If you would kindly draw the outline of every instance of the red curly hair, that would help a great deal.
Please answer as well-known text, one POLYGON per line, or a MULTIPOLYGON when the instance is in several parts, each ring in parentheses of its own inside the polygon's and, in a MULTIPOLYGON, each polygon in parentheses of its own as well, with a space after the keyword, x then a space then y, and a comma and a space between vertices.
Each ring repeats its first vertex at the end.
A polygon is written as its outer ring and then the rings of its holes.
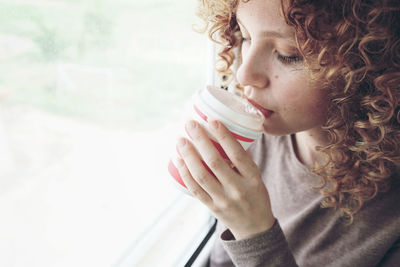
MULTIPOLYGON (((298 48, 308 66, 312 71, 313 77, 321 85, 328 89, 330 102, 327 121, 323 127, 327 131, 329 138, 329 145, 317 148, 328 156, 328 163, 322 166, 316 166, 312 169, 321 179, 321 194, 325 197, 321 206, 339 208, 352 222, 354 214, 360 210, 364 202, 374 198, 379 192, 388 190, 393 179, 397 179, 400 162, 400 29, 400 2, 387 0, 328 0, 324 1, 310 0, 289 0, 282 2, 281 7, 287 24, 295 28, 298 48)), ((224 75, 232 75, 231 67, 235 59, 235 50, 241 46, 241 38, 235 15, 238 0, 200 0, 198 15, 206 22, 203 31, 208 31, 210 38, 222 45, 217 70, 224 75)))

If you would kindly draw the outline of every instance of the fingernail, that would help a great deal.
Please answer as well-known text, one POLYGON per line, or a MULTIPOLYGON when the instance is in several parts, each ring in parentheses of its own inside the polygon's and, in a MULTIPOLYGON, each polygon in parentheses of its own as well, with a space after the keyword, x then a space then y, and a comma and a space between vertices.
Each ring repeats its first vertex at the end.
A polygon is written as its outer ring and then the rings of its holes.
POLYGON ((219 125, 218 121, 213 120, 209 122, 211 123, 210 124, 213 129, 218 129, 219 125))
POLYGON ((186 144, 186 140, 184 138, 180 138, 178 141, 177 145, 180 147, 184 147, 186 144))
POLYGON ((196 122, 194 121, 190 121, 186 124, 188 128, 188 129, 192 130, 196 128, 196 122))

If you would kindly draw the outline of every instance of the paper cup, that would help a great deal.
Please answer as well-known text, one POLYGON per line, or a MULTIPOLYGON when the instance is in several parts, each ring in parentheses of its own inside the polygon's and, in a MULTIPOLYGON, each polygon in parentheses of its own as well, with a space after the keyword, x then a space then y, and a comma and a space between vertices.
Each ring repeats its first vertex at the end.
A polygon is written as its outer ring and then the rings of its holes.
MULTIPOLYGON (((264 118, 263 114, 245 99, 227 91, 213 86, 208 86, 200 90, 193 96, 193 103, 190 118, 200 123, 207 132, 212 142, 225 160, 230 162, 229 158, 216 139, 208 130, 208 119, 218 120, 224 124, 245 150, 263 133, 263 126, 264 118)), ((177 186, 184 192, 190 194, 179 173, 174 159, 179 157, 177 150, 174 156, 172 156, 168 164, 168 168, 169 172, 174 179, 177 186)), ((190 137, 185 131, 184 136, 190 140, 190 137)), ((203 161, 204 165, 211 174, 212 172, 203 161)))

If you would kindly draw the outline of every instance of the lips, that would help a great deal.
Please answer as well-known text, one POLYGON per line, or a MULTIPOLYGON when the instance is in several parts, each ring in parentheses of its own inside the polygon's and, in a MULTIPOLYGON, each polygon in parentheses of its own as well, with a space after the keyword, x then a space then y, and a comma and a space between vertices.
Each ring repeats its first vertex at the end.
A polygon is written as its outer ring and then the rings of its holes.
POLYGON ((254 107, 261 111, 265 118, 269 118, 272 115, 273 111, 269 110, 264 108, 253 100, 251 99, 247 99, 254 107))

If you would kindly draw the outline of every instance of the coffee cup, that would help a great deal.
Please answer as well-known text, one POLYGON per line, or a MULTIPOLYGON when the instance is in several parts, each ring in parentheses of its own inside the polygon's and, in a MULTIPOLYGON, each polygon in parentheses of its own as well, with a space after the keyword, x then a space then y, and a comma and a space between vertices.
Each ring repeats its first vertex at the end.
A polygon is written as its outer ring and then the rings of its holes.
MULTIPOLYGON (((208 136, 223 158, 233 167, 227 155, 217 140, 208 130, 208 119, 217 120, 224 124, 245 150, 259 137, 263 134, 263 127, 264 117, 261 112, 245 99, 233 93, 213 86, 208 86, 201 89, 195 93, 192 99, 192 105, 189 118, 195 120, 200 123, 207 132, 208 136)), ((190 194, 183 181, 176 166, 176 158, 179 157, 177 150, 175 154, 176 155, 172 156, 168 164, 168 171, 174 180, 174 184, 185 193, 190 194)), ((185 131, 184 136, 190 140, 191 138, 185 131)), ((203 161, 203 164, 211 174, 212 172, 203 161)))

